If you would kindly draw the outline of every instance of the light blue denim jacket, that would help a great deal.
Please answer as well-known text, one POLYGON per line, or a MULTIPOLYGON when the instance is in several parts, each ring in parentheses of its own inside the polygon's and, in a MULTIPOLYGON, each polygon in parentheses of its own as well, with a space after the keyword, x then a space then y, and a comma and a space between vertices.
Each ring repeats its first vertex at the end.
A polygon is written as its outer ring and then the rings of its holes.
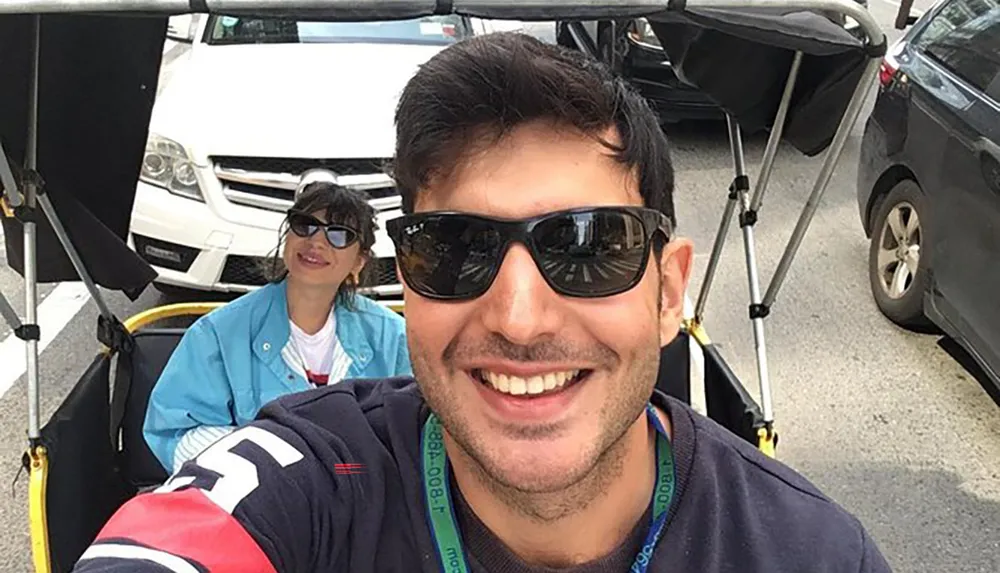
MULTIPOLYGON (((144 426, 144 436, 149 447, 168 473, 216 439, 253 420, 262 406, 279 396, 312 388, 299 369, 292 368, 281 355, 290 338, 289 316, 287 310, 286 281, 267 285, 201 317, 188 329, 167 364, 151 394, 144 426)), ((352 362, 346 378, 380 378, 412 374, 403 318, 388 308, 358 294, 353 310, 335 304, 336 336, 352 362)))

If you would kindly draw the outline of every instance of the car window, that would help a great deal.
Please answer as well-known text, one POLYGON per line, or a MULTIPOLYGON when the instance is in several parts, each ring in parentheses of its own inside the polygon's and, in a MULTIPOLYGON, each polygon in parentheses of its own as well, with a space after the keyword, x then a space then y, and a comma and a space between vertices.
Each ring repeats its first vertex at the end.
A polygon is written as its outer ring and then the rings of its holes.
POLYGON ((1000 4, 992 0, 950 0, 929 22, 913 42, 916 48, 979 90, 984 91, 1000 71, 1000 4))
POLYGON ((335 22, 250 18, 227 16, 214 16, 208 26, 207 43, 212 44, 304 43, 331 43, 354 42, 439 44, 451 44, 472 34, 467 22, 460 16, 432 16, 411 20, 367 22, 335 22))

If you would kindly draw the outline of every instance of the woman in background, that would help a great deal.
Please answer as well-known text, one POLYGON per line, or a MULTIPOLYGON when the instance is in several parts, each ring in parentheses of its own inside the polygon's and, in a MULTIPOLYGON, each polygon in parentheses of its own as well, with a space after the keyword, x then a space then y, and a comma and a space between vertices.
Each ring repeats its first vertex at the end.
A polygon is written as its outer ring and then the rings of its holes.
POLYGON ((316 183, 307 187, 288 213, 284 225, 284 244, 280 254, 282 271, 269 284, 199 318, 186 332, 151 393, 144 428, 146 442, 169 474, 213 442, 253 419, 263 405, 284 394, 335 384, 344 378, 412 375, 402 317, 386 307, 356 293, 358 275, 370 257, 377 225, 374 211, 364 194, 328 183, 316 183))

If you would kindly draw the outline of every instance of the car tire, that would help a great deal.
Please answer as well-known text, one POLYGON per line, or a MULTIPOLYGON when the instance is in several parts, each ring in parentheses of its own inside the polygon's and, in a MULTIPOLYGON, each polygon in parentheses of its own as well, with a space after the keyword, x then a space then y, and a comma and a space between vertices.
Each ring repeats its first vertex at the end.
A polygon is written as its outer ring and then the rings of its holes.
POLYGON ((924 295, 930 284, 929 244, 927 238, 926 198, 914 180, 905 180, 896 184, 878 205, 873 219, 868 261, 870 285, 875 302, 882 314, 901 327, 913 330, 922 330, 932 326, 924 311, 924 295))

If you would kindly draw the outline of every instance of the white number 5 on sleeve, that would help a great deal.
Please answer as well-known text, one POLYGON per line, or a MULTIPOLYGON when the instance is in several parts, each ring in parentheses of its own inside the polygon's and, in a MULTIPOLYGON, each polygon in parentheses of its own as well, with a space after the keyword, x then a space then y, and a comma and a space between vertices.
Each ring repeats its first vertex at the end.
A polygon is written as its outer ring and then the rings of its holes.
MULTIPOLYGON (((259 471, 252 461, 233 452, 233 448, 242 442, 249 441, 257 445, 281 466, 286 467, 303 459, 303 454, 281 438, 263 429, 252 426, 246 426, 222 438, 203 451, 193 462, 200 467, 216 473, 220 476, 211 488, 204 490, 207 497, 226 512, 231 514, 237 505, 259 486, 259 471)), ((188 476, 176 476, 159 488, 156 492, 168 492, 195 482, 195 478, 188 476)))

